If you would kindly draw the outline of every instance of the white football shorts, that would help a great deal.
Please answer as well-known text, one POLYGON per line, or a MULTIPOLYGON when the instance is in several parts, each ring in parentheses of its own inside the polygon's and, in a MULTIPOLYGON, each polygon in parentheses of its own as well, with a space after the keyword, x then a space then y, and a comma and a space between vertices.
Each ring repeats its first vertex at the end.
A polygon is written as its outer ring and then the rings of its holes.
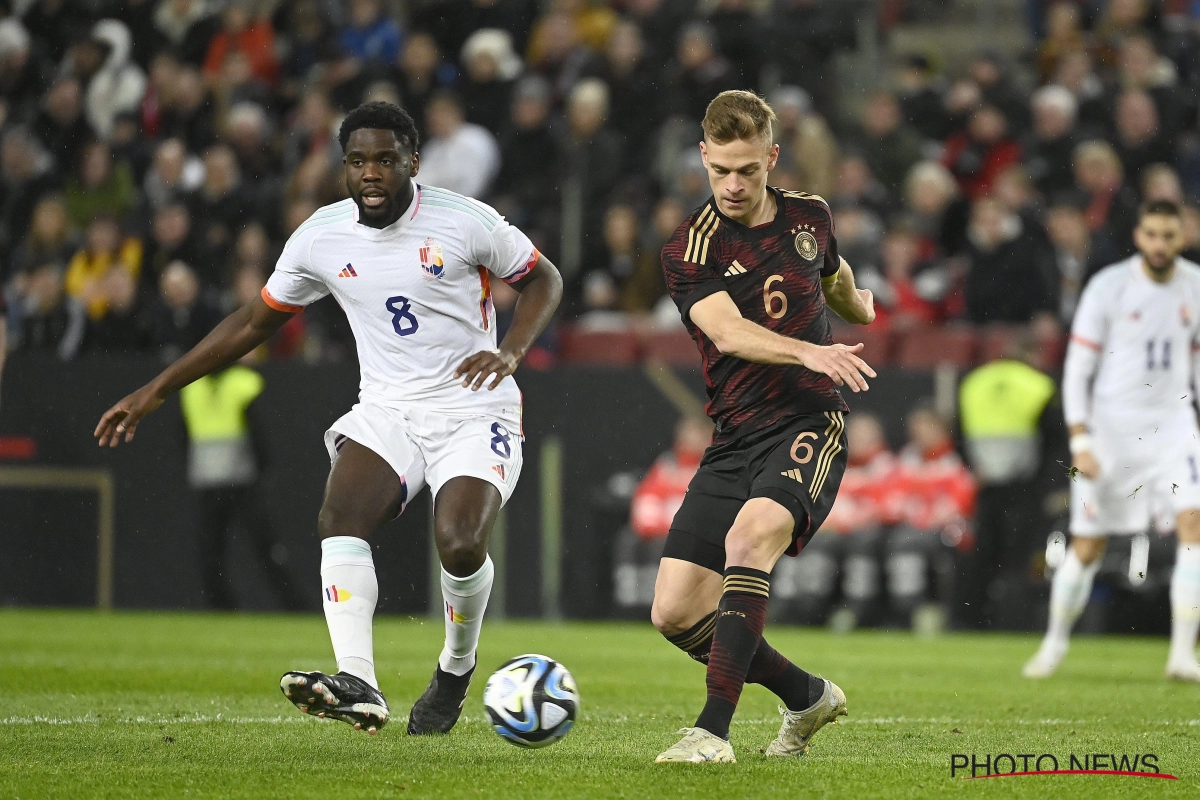
POLYGON ((478 478, 494 485, 501 494, 502 504, 507 502, 517 483, 523 462, 520 409, 495 415, 455 416, 404 406, 360 402, 331 426, 323 437, 332 465, 347 438, 369 448, 385 460, 398 475, 404 488, 404 502, 411 500, 428 483, 435 498, 441 487, 452 478, 462 476, 478 478))
POLYGON ((1182 511, 1200 508, 1200 434, 1194 425, 1180 426, 1170 425, 1139 439, 1136 435, 1106 436, 1097 431, 1092 432, 1093 449, 1101 470, 1100 476, 1094 481, 1077 474, 1071 482, 1071 508, 1070 531, 1073 535, 1084 537, 1143 533, 1149 530, 1152 522, 1161 530, 1173 530, 1176 516, 1182 511))

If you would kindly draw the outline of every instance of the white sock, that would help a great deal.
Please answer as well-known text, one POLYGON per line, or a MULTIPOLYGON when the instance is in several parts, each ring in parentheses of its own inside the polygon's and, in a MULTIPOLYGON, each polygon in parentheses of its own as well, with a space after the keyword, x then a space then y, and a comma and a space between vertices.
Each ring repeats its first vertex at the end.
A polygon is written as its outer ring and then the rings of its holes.
POLYGON ((338 670, 357 676, 378 690, 373 661, 372 619, 378 598, 378 586, 370 546, 365 540, 354 537, 339 536, 325 539, 321 542, 322 552, 321 575, 323 587, 323 606, 338 668, 338 670))
POLYGON ((1194 663, 1197 634, 1200 627, 1200 544, 1181 544, 1178 548, 1170 589, 1170 597, 1172 608, 1172 631, 1169 663, 1194 663))
POLYGON ((1100 565, 1099 557, 1089 565, 1084 566, 1072 548, 1068 553, 1064 562, 1053 577, 1050 600, 1050 618, 1044 644, 1058 647, 1065 651, 1072 627, 1085 608, 1092 591, 1093 581, 1100 565))
POLYGON ((495 569, 489 555, 478 571, 472 575, 464 578, 455 577, 442 568, 441 573, 441 585, 444 601, 446 639, 444 647, 439 659, 439 664, 442 670, 461 677, 474 667, 476 660, 475 655, 485 610, 493 583, 495 569))

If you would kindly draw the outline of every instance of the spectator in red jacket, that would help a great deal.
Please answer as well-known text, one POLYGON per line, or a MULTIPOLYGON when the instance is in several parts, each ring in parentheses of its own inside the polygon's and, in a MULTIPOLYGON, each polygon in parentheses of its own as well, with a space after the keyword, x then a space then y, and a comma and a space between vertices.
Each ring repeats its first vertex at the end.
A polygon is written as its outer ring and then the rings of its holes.
POLYGON ((684 417, 677 425, 672 449, 659 457, 634 492, 631 509, 631 526, 640 538, 665 537, 669 531, 674 515, 681 505, 689 483, 696 472, 705 449, 711 442, 713 425, 705 418, 684 417))
POLYGON ((985 105, 973 112, 965 130, 955 134, 947 140, 943 162, 952 172, 965 196, 972 200, 989 193, 997 177, 1008 167, 1020 161, 1021 155, 1020 146, 1010 134, 1008 122, 1002 112, 994 106, 985 105))
POLYGON ((245 6, 235 3, 227 7, 222 16, 223 29, 212 38, 203 64, 204 75, 210 81, 215 81, 221 74, 227 59, 237 54, 242 54, 248 59, 252 75, 269 87, 274 87, 278 77, 279 66, 276 56, 274 31, 269 17, 252 18, 245 6))

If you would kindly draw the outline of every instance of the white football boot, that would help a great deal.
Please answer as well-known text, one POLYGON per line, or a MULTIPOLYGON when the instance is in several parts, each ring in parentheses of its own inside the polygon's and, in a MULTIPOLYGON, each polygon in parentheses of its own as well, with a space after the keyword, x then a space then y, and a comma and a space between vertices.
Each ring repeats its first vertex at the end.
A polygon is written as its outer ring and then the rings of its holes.
POLYGON ((1170 680, 1189 682, 1200 683, 1200 665, 1193 657, 1190 661, 1184 659, 1172 660, 1168 662, 1165 673, 1165 677, 1170 680))
POLYGON ((656 763, 736 763, 734 752, 729 742, 703 729, 694 727, 679 729, 678 734, 684 734, 684 738, 675 745, 657 756, 656 763))
POLYGON ((1066 644, 1060 644, 1044 640, 1038 651, 1025 665, 1022 671, 1023 676, 1030 679, 1044 679, 1053 676, 1066 654, 1068 648, 1066 644))
POLYGON ((843 690, 831 681, 825 679, 825 689, 820 699, 810 708, 799 711, 793 711, 780 707, 783 720, 778 736, 768 746, 764 752, 766 756, 787 757, 798 757, 808 752, 810 740, 820 728, 829 723, 836 723, 839 716, 847 715, 847 701, 843 690))

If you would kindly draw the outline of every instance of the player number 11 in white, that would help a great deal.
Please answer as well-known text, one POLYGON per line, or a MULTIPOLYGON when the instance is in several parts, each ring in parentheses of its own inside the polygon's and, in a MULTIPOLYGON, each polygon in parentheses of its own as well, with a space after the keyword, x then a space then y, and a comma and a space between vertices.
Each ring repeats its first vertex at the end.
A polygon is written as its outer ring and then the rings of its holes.
POLYGON ((1154 370, 1158 368, 1165 370, 1170 369, 1171 355, 1171 338, 1161 340, 1161 348, 1158 347, 1159 340, 1155 339, 1151 339, 1147 341, 1146 349, 1147 359, 1147 370, 1154 370), (1161 350, 1161 357, 1158 356, 1161 350))

